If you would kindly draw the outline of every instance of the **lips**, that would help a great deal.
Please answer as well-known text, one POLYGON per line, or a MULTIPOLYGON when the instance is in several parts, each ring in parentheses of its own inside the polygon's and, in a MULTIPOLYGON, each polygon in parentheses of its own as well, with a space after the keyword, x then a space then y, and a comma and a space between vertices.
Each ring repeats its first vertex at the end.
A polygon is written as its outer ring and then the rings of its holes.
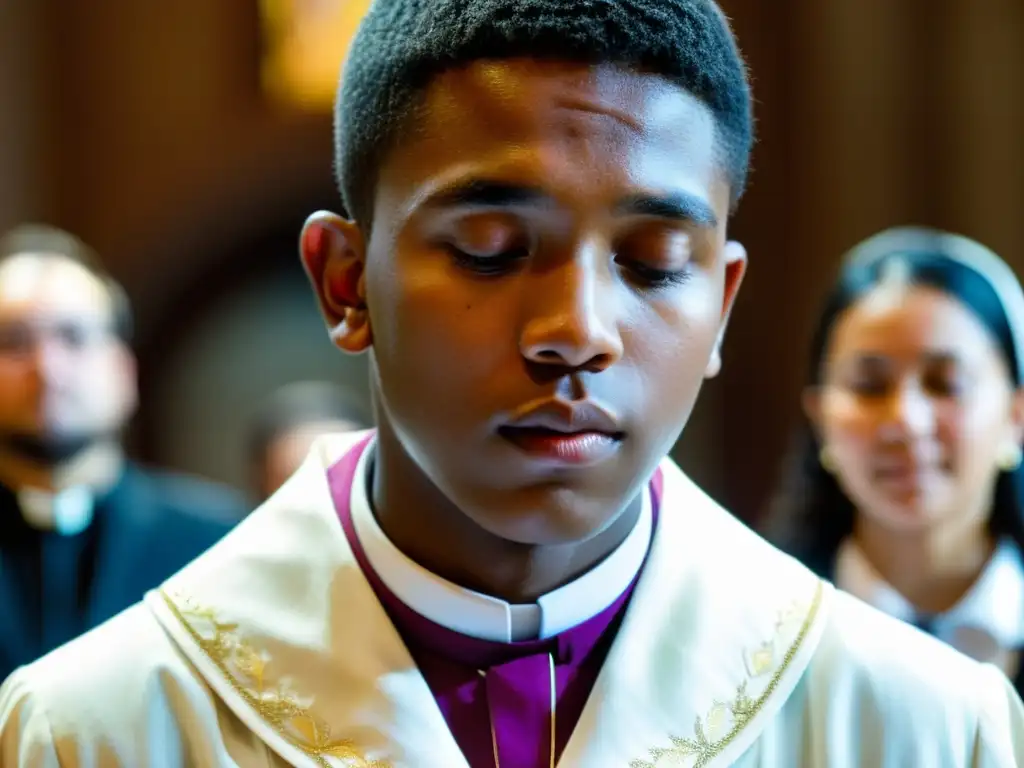
POLYGON ((908 478, 919 478, 940 473, 946 470, 945 466, 939 463, 931 462, 927 463, 911 462, 889 462, 876 465, 873 470, 875 478, 879 480, 900 480, 908 478))
POLYGON ((498 428, 499 435, 531 458, 549 463, 569 465, 585 465, 600 462, 614 454, 625 437, 617 419, 605 409, 590 401, 571 403, 559 400, 549 400, 528 409, 506 424, 498 428))

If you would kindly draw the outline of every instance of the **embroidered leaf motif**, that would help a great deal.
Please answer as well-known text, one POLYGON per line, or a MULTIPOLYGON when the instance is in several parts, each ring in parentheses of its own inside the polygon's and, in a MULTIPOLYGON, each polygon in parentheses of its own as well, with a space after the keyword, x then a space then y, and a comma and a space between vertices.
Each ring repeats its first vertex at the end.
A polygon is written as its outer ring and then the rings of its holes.
MULTIPOLYGON (((301 712, 292 718, 290 724, 302 737, 306 742, 321 748, 330 743, 330 730, 329 726, 310 714, 301 712)), ((346 742, 336 742, 341 745, 346 742)))
POLYGON ((710 746, 708 739, 705 733, 702 718, 697 717, 694 730, 696 739, 696 742, 688 741, 683 742, 692 754, 700 754, 706 751, 710 746))
POLYGON ((271 663, 271 655, 253 647, 239 636, 238 624, 219 622, 211 609, 195 606, 186 598, 176 600, 163 593, 165 602, 205 654, 226 678, 236 692, 270 725, 288 742, 309 756, 323 768, 330 768, 325 758, 338 758, 346 768, 391 768, 387 763, 367 760, 350 740, 332 738, 330 725, 310 711, 314 700, 300 698, 291 688, 288 678, 281 678, 276 685, 271 684, 268 669, 271 663))
POLYGON ((234 662, 241 673, 251 680, 255 689, 262 693, 265 687, 265 672, 266 666, 269 661, 269 656, 264 652, 257 652, 250 648, 238 648, 235 653, 234 662))
MULTIPOLYGON (((630 768, 666 768, 678 766, 684 768, 704 768, 727 747, 755 716, 778 685, 783 675, 805 639, 820 604, 823 592, 823 584, 819 582, 810 607, 801 609, 798 605, 789 607, 781 613, 776 624, 776 631, 781 632, 796 621, 800 621, 800 628, 765 688, 756 699, 747 694, 749 678, 740 683, 731 701, 725 702, 715 701, 704 717, 697 716, 691 738, 669 737, 671 748, 653 748, 648 751, 648 758, 630 761, 630 768)), ((770 669, 774 661, 774 641, 761 645, 749 658, 751 677, 758 677, 770 669)))
POLYGON ((713 741, 720 737, 725 732, 728 721, 729 709, 728 704, 721 702, 716 702, 708 714, 706 720, 706 729, 708 738, 713 741))
POLYGON ((751 660, 752 674, 756 677, 761 676, 773 666, 774 658, 774 644, 769 642, 764 644, 752 654, 751 660))

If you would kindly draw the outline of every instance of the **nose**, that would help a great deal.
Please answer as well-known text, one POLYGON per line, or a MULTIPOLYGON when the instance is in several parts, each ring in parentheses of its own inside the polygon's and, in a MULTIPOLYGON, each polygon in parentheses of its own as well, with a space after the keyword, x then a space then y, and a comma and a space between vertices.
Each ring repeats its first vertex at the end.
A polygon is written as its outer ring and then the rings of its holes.
POLYGON ((914 438, 928 437, 934 434, 936 423, 935 404, 930 396, 919 387, 907 385, 897 390, 890 399, 890 413, 887 423, 902 436, 914 438))
POLYGON ((600 248, 582 249, 573 257, 547 270, 533 274, 531 283, 527 288, 527 316, 522 330, 520 346, 523 356, 530 362, 598 372, 611 366, 623 357, 623 343, 619 327, 619 309, 614 277, 605 265, 610 260, 603 256, 600 248))

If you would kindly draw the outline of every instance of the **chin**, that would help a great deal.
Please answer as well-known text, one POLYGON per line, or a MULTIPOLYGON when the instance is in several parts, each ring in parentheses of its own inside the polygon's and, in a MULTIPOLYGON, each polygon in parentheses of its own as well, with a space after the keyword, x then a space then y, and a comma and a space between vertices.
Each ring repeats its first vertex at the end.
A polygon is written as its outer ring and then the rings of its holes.
POLYGON ((534 488, 519 492, 505 492, 483 504, 474 504, 466 509, 476 509, 469 514, 476 524, 498 538, 517 543, 534 546, 552 546, 578 544, 588 540, 607 528, 616 518, 616 513, 605 504, 580 499, 577 493, 567 489, 534 488))
POLYGON ((883 512, 875 517, 894 532, 912 533, 922 531, 933 525, 942 516, 927 499, 922 498, 907 500, 888 500, 881 508, 883 512))

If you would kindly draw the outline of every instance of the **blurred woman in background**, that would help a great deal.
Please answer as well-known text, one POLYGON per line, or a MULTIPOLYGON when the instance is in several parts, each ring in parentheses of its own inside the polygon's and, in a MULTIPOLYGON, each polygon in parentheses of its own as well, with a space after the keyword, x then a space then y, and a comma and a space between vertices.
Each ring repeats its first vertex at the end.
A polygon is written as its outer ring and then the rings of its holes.
POLYGON ((882 610, 914 624, 977 659, 999 665, 1024 689, 1024 666, 1019 661, 1024 642, 1024 515, 1022 500, 1021 442, 1024 435, 1024 295, 1011 269, 991 251, 965 238, 930 230, 905 228, 887 231, 864 242, 849 255, 817 329, 810 354, 810 381, 802 397, 806 419, 784 484, 769 517, 769 538, 842 588, 882 610))

